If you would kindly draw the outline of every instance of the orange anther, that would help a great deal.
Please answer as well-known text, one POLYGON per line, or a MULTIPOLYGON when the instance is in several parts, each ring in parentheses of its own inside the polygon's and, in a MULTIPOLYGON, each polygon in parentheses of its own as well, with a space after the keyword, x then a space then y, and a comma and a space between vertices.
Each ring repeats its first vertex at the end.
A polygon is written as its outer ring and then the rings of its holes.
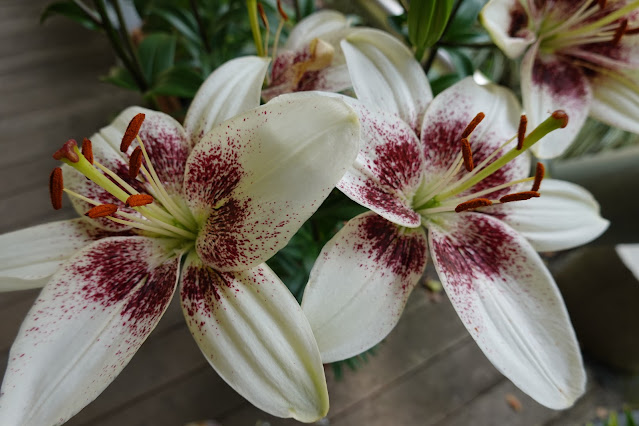
POLYGON ((601 9, 604 9, 606 5, 606 0, 598 0, 598 4, 601 9))
POLYGON ((285 12, 282 7, 281 0, 277 0, 277 8, 280 15, 284 21, 288 21, 288 16, 285 12))
POLYGON ((568 115, 565 111, 561 110, 556 110, 551 115, 554 119, 563 121, 561 127, 561 128, 565 128, 567 126, 569 119, 568 115))
POLYGON ((464 164, 467 171, 469 172, 473 170, 474 166, 471 147, 469 142, 467 138, 461 138, 461 146, 464 164))
POLYGON ((79 157, 76 151, 77 147, 77 143, 74 139, 70 139, 64 143, 63 147, 58 150, 53 154, 53 158, 57 160, 61 160, 65 158, 71 162, 76 163, 79 161, 79 157))
POLYGON ((517 150, 522 150, 525 138, 527 126, 527 119, 526 115, 521 115, 521 116, 518 129, 517 141, 517 150))
POLYGON ((49 179, 49 187, 50 197, 53 208, 57 210, 61 209, 62 205, 63 185, 63 179, 62 172, 61 168, 57 167, 51 173, 49 179))
POLYGON ((85 158, 92 164, 94 164, 94 158, 92 148, 92 143, 88 138, 84 138, 82 144, 82 153, 85 158))
POLYGON ((626 32, 628 28, 628 21, 627 19, 623 19, 620 24, 616 31, 614 36, 611 42, 613 46, 614 46, 618 45, 621 40, 621 39, 626 32))
POLYGON ((93 207, 84 215, 90 218, 98 218, 113 215, 118 209, 117 205, 112 204, 104 204, 93 207))
POLYGON ((129 161, 129 176, 132 180, 136 178, 140 170, 142 163, 143 158, 143 154, 139 146, 134 149, 131 155, 129 161))
POLYGON ((535 181, 534 179, 533 185, 531 191, 535 192, 539 191, 542 180, 544 178, 545 174, 545 168, 543 164, 539 162, 538 162, 536 166, 535 181))
POLYGON ((455 209, 456 213, 462 212, 466 210, 475 209, 481 207, 488 206, 492 205, 492 201, 488 199, 484 198, 477 198, 462 203, 458 205, 455 209))
POLYGON ((148 194, 136 194, 129 196, 127 200, 126 201, 126 205, 130 207, 137 207, 146 205, 152 203, 154 200, 152 196, 148 194))
POLYGON ((499 202, 503 203, 526 200, 536 197, 540 197, 540 193, 535 191, 526 191, 517 193, 508 194, 500 198, 499 202))
POLYGON ((120 148, 121 152, 126 152, 137 135, 143 123, 145 118, 145 114, 139 113, 133 117, 126 129, 123 137, 121 143, 120 148))
POLYGON ((461 136, 461 138, 468 138, 468 137, 482 120, 485 118, 485 114, 483 112, 479 112, 467 126, 463 132, 461 136))

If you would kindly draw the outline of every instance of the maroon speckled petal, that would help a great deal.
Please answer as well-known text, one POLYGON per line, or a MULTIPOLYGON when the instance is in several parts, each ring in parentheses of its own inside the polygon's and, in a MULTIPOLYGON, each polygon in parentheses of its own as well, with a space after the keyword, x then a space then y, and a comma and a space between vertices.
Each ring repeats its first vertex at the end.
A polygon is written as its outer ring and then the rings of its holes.
POLYGON ((432 258, 444 288, 466 328, 492 363, 517 386, 540 403, 554 409, 567 408, 584 392, 586 380, 578 345, 559 291, 540 257, 524 238, 502 222, 490 216, 478 213, 441 214, 429 227, 429 242, 432 258))
POLYGON ((76 252, 93 241, 117 234, 94 227, 88 219, 81 218, 71 220, 61 221, 44 224, 9 233, 0 235, 0 291, 21 290, 43 286, 52 274, 76 252))
POLYGON ((252 403, 263 410, 280 417, 294 417, 305 422, 311 422, 324 415, 328 409, 328 396, 319 352, 310 327, 299 305, 285 286, 265 264, 242 272, 218 272, 202 264, 195 254, 187 258, 183 270, 181 288, 182 308, 189 327, 198 345, 209 362, 227 383, 252 403))
POLYGON ((412 208, 412 199, 421 181, 424 168, 424 159, 420 143, 411 128, 394 114, 387 113, 354 101, 349 101, 359 115, 361 126, 360 149, 356 161, 336 186, 356 202, 376 212, 392 222, 405 226, 414 227, 421 225, 421 218, 412 208))
MULTIPOLYGON (((435 185, 442 175, 452 164, 461 150, 460 140, 463 131, 478 113, 483 112, 485 117, 468 138, 470 142, 475 166, 479 164, 508 140, 516 135, 521 112, 521 108, 513 93, 502 87, 491 84, 480 86, 469 77, 441 93, 433 100, 425 114, 421 135, 425 156, 427 185, 435 185)), ((528 176, 530 165, 529 154, 523 154, 496 172, 473 187, 470 191, 475 192, 528 176)), ((499 156, 516 145, 516 140, 502 150, 499 156)), ((505 189, 490 196, 497 198, 510 190, 505 189)), ((457 176, 461 178, 466 172, 463 167, 457 176)))
POLYGON ((285 245, 301 225, 319 206, 356 157, 359 134, 359 124, 353 111, 340 99, 302 94, 285 95, 266 105, 235 117, 210 131, 194 150, 188 160, 184 190, 185 197, 195 217, 203 225, 197 240, 197 251, 204 262, 220 270, 248 269, 264 261, 285 245))
POLYGON ((302 307, 312 327, 325 363, 345 359, 363 352, 381 341, 394 327, 399 319, 409 295, 423 273, 427 260, 427 242, 423 228, 410 229, 402 228, 374 213, 369 212, 350 220, 323 249, 314 266, 303 297, 302 307))
POLYGON ((583 125, 588 115, 592 99, 592 89, 588 79, 580 68, 570 63, 560 56, 544 55, 538 52, 539 47, 537 43, 525 56, 521 68, 521 75, 522 95, 529 125, 531 129, 543 122, 553 111, 561 109, 567 112, 569 117, 568 125, 547 135, 539 142, 532 147, 532 151, 540 158, 552 158, 558 156, 571 144, 583 125))
POLYGON ((156 325, 167 307, 176 286, 179 258, 173 256, 161 242, 141 237, 113 237, 95 242, 75 255, 57 272, 38 298, 25 320, 10 353, 0 400, 0 417, 4 424, 61 424, 98 396, 126 365, 156 325))

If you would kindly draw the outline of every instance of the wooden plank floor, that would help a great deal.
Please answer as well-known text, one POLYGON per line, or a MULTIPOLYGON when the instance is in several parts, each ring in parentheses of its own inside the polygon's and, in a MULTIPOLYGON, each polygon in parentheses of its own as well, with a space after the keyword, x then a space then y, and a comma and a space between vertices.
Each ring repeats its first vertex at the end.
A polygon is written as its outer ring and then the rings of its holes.
MULTIPOLYGON (((46 1, 3 0, 0 4, 0 142, 0 233, 45 222, 75 216, 68 206, 57 213, 50 209, 47 190, 47 176, 55 163, 49 155, 66 139, 86 137, 105 124, 123 108, 138 101, 137 96, 97 82, 97 76, 106 73, 113 59, 105 40, 60 18, 55 18, 42 27, 37 20, 46 1)), ((433 303, 422 288, 413 293, 400 324, 381 346, 378 355, 357 373, 347 372, 339 382, 328 372, 331 406, 327 423, 341 426, 362 425, 556 425, 579 424, 594 418, 597 406, 619 408, 623 401, 619 381, 614 386, 602 385, 592 373, 588 393, 570 410, 559 413, 542 407, 524 395, 498 373, 480 352, 461 324, 448 301, 433 303), (522 410, 516 413, 506 402, 506 395, 514 395, 522 404, 522 410)), ((189 335, 177 304, 173 303, 162 321, 126 369, 103 394, 68 423, 72 425, 114 426, 119 425, 173 426, 204 419, 215 419, 225 426, 258 424, 260 420, 276 425, 297 424, 292 421, 272 418, 251 406, 224 383, 207 364, 189 335)), ((21 321, 38 292, 30 291, 0 294, 0 368, 4 369, 9 348, 21 321)))

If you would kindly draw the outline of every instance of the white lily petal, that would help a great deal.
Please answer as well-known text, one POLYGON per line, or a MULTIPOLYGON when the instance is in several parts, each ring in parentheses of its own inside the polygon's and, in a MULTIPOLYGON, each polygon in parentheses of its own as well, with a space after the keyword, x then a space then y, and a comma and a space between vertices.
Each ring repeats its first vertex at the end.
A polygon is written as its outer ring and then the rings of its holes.
POLYGON ((202 85, 196 94, 187 112, 184 122, 184 126, 191 141, 191 146, 196 145, 203 136, 220 123, 242 112, 259 106, 261 89, 269 63, 269 59, 252 56, 247 56, 234 59, 225 63, 213 72, 202 85))
POLYGON ((260 409, 280 417, 292 417, 305 422, 312 422, 324 416, 328 410, 328 393, 319 351, 310 327, 298 303, 285 286, 267 266, 263 265, 241 272, 218 272, 203 264, 193 253, 188 257, 183 270, 181 289, 182 308, 189 327, 198 345, 209 362, 223 379, 239 393, 260 409))
POLYGON ((409 49, 399 41, 387 33, 372 29, 360 29, 350 34, 341 44, 346 60, 357 97, 362 102, 392 113, 398 114, 413 130, 417 131, 421 125, 424 112, 428 104, 433 98, 431 89, 423 70, 409 49))
POLYGON ((536 41, 536 34, 530 29, 534 25, 531 18, 520 0, 491 0, 485 5, 480 14, 480 20, 482 24, 486 29, 497 46, 510 58, 515 59, 522 55, 527 48, 536 41))
POLYGON ((531 131, 552 114, 555 110, 563 110, 569 115, 569 121, 567 127, 548 134, 531 148, 535 155, 540 158, 552 158, 561 154, 574 140, 587 118, 592 100, 592 91, 590 83, 580 68, 563 61, 559 58, 552 55, 539 56, 539 43, 537 43, 525 54, 521 67, 521 85, 524 108, 528 118, 528 127, 531 131))
POLYGON ((635 133, 639 133, 639 78, 629 81, 624 81, 616 79, 612 77, 597 76, 592 85, 593 91, 593 99, 590 110, 590 116, 610 125, 635 133))
POLYGON ((42 292, 27 316, 12 347, 0 397, 0 425, 35 425, 44 426, 61 424, 75 414, 99 395, 127 364, 139 347, 154 328, 167 307, 177 283, 178 257, 167 257, 167 248, 156 241, 141 237, 115 237, 97 241, 76 254, 52 278, 42 292))
POLYGON ((312 14, 302 20, 294 27, 289 36, 284 47, 287 50, 296 50, 301 49, 315 38, 322 38, 328 34, 342 30, 349 27, 348 21, 344 15, 338 12, 329 10, 324 10, 312 14))
POLYGON ((609 227, 609 222, 601 217, 599 205, 591 194, 582 187, 568 182, 551 179, 544 179, 540 188, 541 197, 528 200, 503 204, 488 207, 483 211, 491 213, 508 224, 525 237, 537 251, 554 251, 572 248, 588 243, 602 234, 609 227))
POLYGON ((0 291, 10 291, 41 287, 48 281, 50 277, 63 263, 84 246, 95 240, 109 236, 108 232, 98 229, 83 218, 49 223, 28 228, 6 234, 0 235, 0 291))
POLYGON ((311 272, 309 282, 305 290, 302 307, 311 325, 322 355, 322 361, 326 363, 345 359, 361 353, 378 343, 393 329, 399 319, 409 295, 423 273, 427 259, 427 245, 426 236, 422 228, 410 229, 402 228, 374 213, 369 212, 352 219, 324 247, 311 272))
POLYGON ((617 253, 627 268, 631 271, 639 282, 639 244, 622 244, 615 247, 617 253))
MULTIPOLYGON (((479 164, 516 135, 521 113, 521 107, 511 90, 494 84, 478 85, 472 77, 468 77, 439 94, 427 108, 421 132, 421 140, 424 147, 425 161, 425 176, 436 183, 453 164, 460 152, 460 139, 467 125, 482 111, 485 117, 468 138, 470 143, 475 164, 479 164)), ((527 177, 530 170, 530 157, 525 152, 494 173, 471 188, 472 192, 488 189, 516 179, 527 177)), ((501 154, 517 145, 515 140, 500 150, 501 154)), ((510 190, 505 189, 494 193, 490 197, 498 198, 510 190)))
POLYGON ((554 280, 533 248, 523 237, 502 222, 488 215, 477 213, 444 214, 429 224, 429 244, 432 258, 442 283, 461 320, 489 360, 519 388, 541 404, 554 409, 568 408, 585 390, 586 377, 578 344, 563 301, 554 280))
POLYGON ((198 221, 205 222, 197 241, 197 251, 206 263, 220 270, 248 269, 263 262, 284 246, 297 230, 319 206, 356 158, 359 139, 359 123, 356 113, 341 100, 322 96, 309 96, 302 94, 282 95, 278 100, 233 118, 209 132, 194 150, 188 161, 184 189, 185 197, 198 221))

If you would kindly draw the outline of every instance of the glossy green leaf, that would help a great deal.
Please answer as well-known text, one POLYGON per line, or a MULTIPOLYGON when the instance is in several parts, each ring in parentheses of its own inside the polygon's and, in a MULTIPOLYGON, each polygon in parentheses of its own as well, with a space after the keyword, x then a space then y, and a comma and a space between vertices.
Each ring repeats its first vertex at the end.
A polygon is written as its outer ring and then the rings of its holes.
POLYGON ((195 94, 203 82, 203 77, 197 72, 191 68, 186 66, 175 66, 161 73, 156 76, 155 84, 149 92, 149 94, 156 95, 160 95, 175 96, 187 98, 193 98, 195 94))
POLYGON ((418 58, 420 58, 426 48, 433 46, 441 37, 452 12, 454 0, 424 0, 411 2, 408 14, 408 27, 409 39, 416 49, 418 58))
POLYGON ((110 83, 122 88, 129 90, 138 91, 139 89, 134 79, 129 72, 129 71, 124 68, 118 67, 112 67, 109 72, 109 74, 100 78, 104 82, 110 83))
POLYGON ((147 80, 155 83, 156 77, 159 74, 173 66, 175 56, 176 40, 175 36, 161 33, 153 33, 143 39, 138 48, 138 55, 143 72, 147 80))
POLYGON ((62 1, 58 2, 52 3, 45 8, 40 17, 40 24, 44 23, 49 17, 56 15, 62 15, 74 21, 91 30, 99 30, 101 28, 96 21, 100 19, 96 16, 91 16, 89 11, 86 11, 72 1, 62 1))

